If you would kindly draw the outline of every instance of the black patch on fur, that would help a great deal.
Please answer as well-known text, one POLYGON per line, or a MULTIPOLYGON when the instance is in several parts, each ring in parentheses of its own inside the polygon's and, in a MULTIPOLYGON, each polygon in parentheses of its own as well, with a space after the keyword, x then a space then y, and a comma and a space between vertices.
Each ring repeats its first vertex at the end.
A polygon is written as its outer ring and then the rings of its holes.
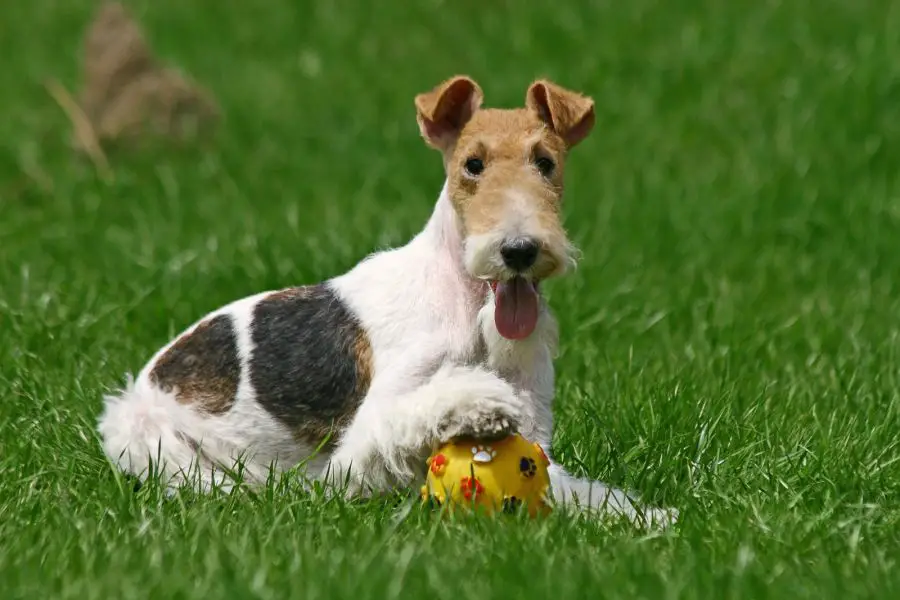
POLYGON ((372 377, 372 356, 368 339, 356 316, 342 303, 327 283, 313 286, 287 289, 273 294, 259 302, 254 311, 251 334, 254 347, 250 361, 250 380, 256 392, 257 401, 272 415, 302 437, 313 443, 319 443, 330 431, 334 442, 339 427, 349 422, 367 391, 372 377))
POLYGON ((181 403, 194 405, 201 409, 214 414, 226 412, 233 406, 240 378, 241 368, 234 325, 229 315, 220 315, 198 325, 194 330, 178 339, 157 361, 150 373, 150 380, 165 391, 176 391, 176 399, 181 403))

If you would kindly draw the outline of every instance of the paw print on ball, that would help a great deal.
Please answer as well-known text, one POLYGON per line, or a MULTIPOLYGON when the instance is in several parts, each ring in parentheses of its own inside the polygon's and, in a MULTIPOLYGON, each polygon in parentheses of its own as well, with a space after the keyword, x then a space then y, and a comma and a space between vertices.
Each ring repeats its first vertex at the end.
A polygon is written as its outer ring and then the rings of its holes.
POLYGON ((477 463, 491 463, 496 456, 496 451, 490 446, 479 445, 471 447, 471 451, 473 456, 472 460, 477 463))
POLYGON ((537 466, 535 460, 529 457, 521 457, 519 465, 519 469, 522 475, 528 478, 531 478, 535 476, 537 472, 537 466))

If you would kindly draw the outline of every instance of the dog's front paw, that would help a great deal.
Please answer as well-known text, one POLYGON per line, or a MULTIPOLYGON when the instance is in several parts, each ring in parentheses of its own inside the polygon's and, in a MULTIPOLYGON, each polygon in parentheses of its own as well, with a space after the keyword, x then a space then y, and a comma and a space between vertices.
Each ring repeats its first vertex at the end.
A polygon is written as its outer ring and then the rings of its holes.
POLYGON ((454 379, 443 387, 442 393, 446 394, 445 411, 437 425, 437 436, 441 443, 457 438, 467 437, 491 440, 502 438, 519 430, 524 420, 525 406, 511 385, 489 372, 478 370, 469 370, 465 377, 454 379))
POLYGON ((490 414, 475 414, 477 415, 465 416, 453 415, 444 420, 439 426, 438 431, 439 438, 443 442, 459 438, 472 438, 488 440, 501 439, 515 432, 518 428, 515 424, 516 422, 505 416, 490 414))

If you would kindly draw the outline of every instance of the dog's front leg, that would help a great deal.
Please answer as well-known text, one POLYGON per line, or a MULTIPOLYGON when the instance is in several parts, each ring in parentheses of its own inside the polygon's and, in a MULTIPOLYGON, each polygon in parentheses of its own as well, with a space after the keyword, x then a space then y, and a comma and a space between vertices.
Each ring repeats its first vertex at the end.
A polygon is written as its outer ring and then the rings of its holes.
POLYGON ((537 419, 534 431, 534 438, 543 448, 551 461, 549 472, 552 496, 557 503, 581 510, 624 516, 636 524, 648 524, 667 525, 673 522, 677 516, 676 511, 639 506, 639 500, 623 491, 609 486, 599 481, 573 476, 562 466, 553 459, 548 432, 553 428, 549 408, 552 391, 547 388, 546 370, 543 382, 533 375, 543 373, 539 368, 533 371, 523 372, 516 384, 520 398, 525 402, 535 404, 537 408, 536 413, 545 417, 537 419))
POLYGON ((372 492, 386 491, 395 486, 408 486, 418 477, 424 477, 426 455, 437 445, 458 436, 499 437, 519 430, 523 423, 529 419, 529 411, 510 384, 484 368, 461 366, 445 366, 410 389, 403 390, 402 384, 410 379, 395 373, 387 373, 375 381, 350 425, 343 434, 326 470, 326 475, 332 484, 347 484, 347 493, 365 495, 372 492))
POLYGON ((553 410, 555 387, 555 375, 552 356, 556 341, 555 322, 547 318, 539 334, 524 342, 510 342, 499 337, 490 325, 489 316, 483 317, 485 335, 492 350, 487 365, 499 373, 514 386, 517 394, 534 418, 523 426, 522 435, 539 443, 552 462, 549 468, 552 496, 557 503, 583 511, 624 516, 636 524, 656 523, 666 525, 674 521, 677 515, 676 511, 639 506, 639 501, 625 492, 594 480, 573 476, 553 458, 551 443, 554 425, 553 410))
POLYGON ((675 511, 639 506, 639 501, 624 491, 609 486, 599 481, 573 476, 553 458, 550 443, 553 427, 551 406, 553 394, 553 381, 552 370, 546 361, 550 359, 546 355, 543 360, 537 360, 534 368, 519 371, 518 376, 512 379, 519 396, 525 403, 534 405, 537 416, 532 436, 542 446, 551 461, 549 472, 552 496, 556 502, 580 510, 624 516, 637 525, 648 524, 667 525, 673 522, 678 515, 675 511))

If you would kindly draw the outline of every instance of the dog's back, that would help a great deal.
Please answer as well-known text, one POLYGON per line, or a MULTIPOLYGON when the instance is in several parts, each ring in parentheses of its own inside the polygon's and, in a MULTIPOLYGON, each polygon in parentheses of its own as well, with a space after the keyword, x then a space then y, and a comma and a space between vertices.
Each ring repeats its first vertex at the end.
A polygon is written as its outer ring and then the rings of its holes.
POLYGON ((372 378, 372 352, 366 336, 355 315, 326 283, 254 295, 219 309, 188 328, 152 358, 134 381, 118 394, 109 396, 99 425, 107 453, 129 472, 143 475, 154 462, 163 473, 181 480, 180 471, 196 467, 204 486, 217 480, 214 472, 232 469, 237 458, 243 459, 246 479, 265 478, 268 464, 277 459, 294 463, 307 457, 322 444, 331 446, 366 394, 372 378))

